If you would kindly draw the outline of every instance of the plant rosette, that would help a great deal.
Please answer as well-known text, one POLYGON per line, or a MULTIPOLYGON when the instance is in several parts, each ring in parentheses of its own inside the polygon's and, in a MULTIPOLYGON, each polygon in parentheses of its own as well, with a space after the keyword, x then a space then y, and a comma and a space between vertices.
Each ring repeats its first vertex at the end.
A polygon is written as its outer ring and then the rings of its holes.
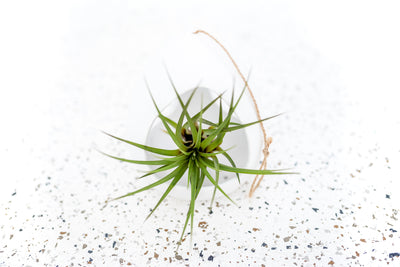
POLYGON ((152 215, 172 190, 176 190, 175 196, 190 200, 183 229, 178 244, 180 244, 190 220, 191 232, 193 234, 193 222, 196 200, 207 197, 211 198, 211 208, 217 191, 236 204, 227 193, 235 190, 234 182, 240 184, 240 174, 271 175, 290 173, 280 170, 261 170, 246 168, 249 164, 248 158, 251 152, 248 145, 249 139, 243 131, 248 127, 276 117, 277 115, 260 120, 242 124, 235 111, 246 89, 245 85, 236 99, 233 90, 228 104, 222 100, 222 94, 218 95, 205 88, 196 88, 181 95, 180 96, 170 78, 171 83, 176 95, 176 105, 172 103, 161 111, 150 93, 152 99, 157 112, 158 116, 153 122, 148 134, 146 145, 141 144, 106 133, 107 135, 120 141, 144 150, 147 156, 147 160, 126 159, 102 153, 110 157, 124 162, 150 166, 149 170, 138 179, 144 179, 150 176, 155 177, 155 181, 144 187, 114 199, 115 200, 134 195, 159 186, 164 186, 161 197, 146 219, 152 215), (229 190, 225 191, 225 184, 229 190))
MULTIPOLYGON (((230 148, 228 151, 230 156, 237 166, 248 168, 254 167, 257 164, 251 164, 258 161, 261 154, 262 140, 260 131, 247 131, 252 128, 247 128, 239 131, 233 131, 226 135, 221 146, 226 149, 230 148)), ((160 118, 157 116, 153 121, 148 132, 145 144, 152 147, 160 147, 172 149, 176 147, 173 141, 165 132, 165 128, 160 118)), ((194 114, 202 109, 202 103, 209 103, 220 96, 216 92, 204 87, 188 90, 181 94, 181 98, 183 102, 187 101, 195 89, 196 91, 187 110, 189 114, 194 114)), ((219 185, 224 191, 228 195, 238 189, 240 185, 235 174, 230 172, 221 172, 219 185)), ((188 173, 185 173, 170 193, 171 196, 180 200, 190 200, 191 197, 188 185, 188 173)), ((176 97, 162 110, 162 114, 178 122, 182 110, 181 105, 176 97)), ((198 195, 196 200, 210 200, 216 187, 206 178, 198 195)), ((203 118, 209 121, 218 121, 219 109, 218 105, 213 105, 203 114, 203 118)), ((229 106, 222 96, 221 104, 223 116, 226 117, 229 106)), ((145 155, 148 161, 158 159, 153 153, 146 151, 145 155)), ((239 116, 235 111, 232 115, 232 122, 241 123, 239 116)), ((165 176, 165 172, 160 172, 152 176, 153 180, 160 179, 165 176)), ((168 185, 164 183, 156 188, 160 191, 165 191, 168 185)), ((230 164, 229 160, 225 157, 221 157, 220 162, 226 165, 230 164)), ((220 192, 216 191, 216 198, 220 192)))

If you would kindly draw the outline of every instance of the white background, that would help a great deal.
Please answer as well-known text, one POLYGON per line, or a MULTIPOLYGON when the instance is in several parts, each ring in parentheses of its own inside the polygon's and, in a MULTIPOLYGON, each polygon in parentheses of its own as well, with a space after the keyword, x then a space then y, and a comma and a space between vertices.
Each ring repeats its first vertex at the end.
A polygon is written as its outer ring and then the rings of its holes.
MULTIPOLYGON (((332 261, 339 265, 398 263, 399 259, 389 257, 389 253, 400 252, 399 235, 388 228, 400 230, 397 214, 399 208, 400 110, 398 102, 400 86, 400 5, 395 1, 220 1, 190 2, 178 1, 139 3, 132 1, 12 1, 0 3, 0 186, 0 265, 85 264, 89 261, 99 265, 142 264, 149 263, 162 266, 170 256, 176 265, 188 263, 208 265, 217 264, 227 265, 229 260, 243 264, 290 265, 294 262, 324 266, 332 261), (174 258, 172 244, 158 238, 155 229, 166 225, 181 232, 182 222, 166 218, 182 219, 186 205, 170 201, 152 223, 136 224, 136 218, 141 221, 158 196, 150 193, 137 208, 135 199, 129 200, 127 208, 122 205, 100 210, 105 199, 126 192, 126 188, 139 186, 126 179, 138 170, 103 159, 92 150, 95 146, 137 157, 142 155, 123 147, 119 148, 98 133, 99 128, 143 141, 154 114, 143 81, 145 75, 162 106, 172 98, 170 91, 162 89, 167 82, 162 63, 167 64, 179 88, 188 89, 200 81, 210 88, 230 89, 236 73, 223 53, 208 39, 190 34, 198 28, 206 30, 218 37, 231 52, 245 73, 252 69, 251 81, 264 117, 286 111, 288 116, 270 124, 269 132, 274 136, 271 166, 293 167, 301 172, 301 177, 274 178, 264 183, 255 199, 247 199, 248 182, 234 195, 241 208, 229 207, 224 199, 222 208, 209 218, 206 208, 199 208, 198 219, 208 220, 210 226, 204 233, 197 226, 197 249, 191 251, 189 243, 180 253, 187 261, 174 258), (249 207, 261 205, 267 200, 275 204, 268 210, 250 214, 249 207), (289 251, 282 239, 285 235, 299 238, 289 251), (119 236, 117 251, 105 236, 105 232, 119 236), (341 220, 332 215, 345 206, 349 208, 341 220), (247 231, 252 224, 261 229, 249 237, 247 231), (56 239, 64 230, 72 235, 67 239, 56 239), (199 256, 202 245, 209 246, 203 257, 199 256), (288 227, 295 222, 299 224, 295 233, 288 227), (107 245, 97 246, 98 239, 104 239, 107 245), (310 236, 305 230, 319 228, 310 236), (282 180, 293 180, 286 188, 282 180), (269 248, 259 249, 264 241, 269 248), (310 209, 320 205, 318 213, 310 209), (135 227, 136 236, 129 235, 135 227), (63 215, 69 226, 60 219, 63 215), (89 248, 81 249, 84 242, 89 248), (221 239, 222 245, 214 245, 221 239), (94 252, 88 254, 91 245, 94 252)), ((172 241, 178 234, 166 232, 172 241)))

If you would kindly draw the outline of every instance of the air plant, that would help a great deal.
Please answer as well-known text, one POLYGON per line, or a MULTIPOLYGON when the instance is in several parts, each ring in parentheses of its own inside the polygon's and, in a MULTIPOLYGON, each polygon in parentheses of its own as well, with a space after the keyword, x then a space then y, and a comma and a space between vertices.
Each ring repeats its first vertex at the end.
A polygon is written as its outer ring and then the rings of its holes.
POLYGON ((148 215, 146 220, 150 217, 180 180, 187 173, 187 184, 190 189, 190 202, 182 232, 178 244, 180 245, 190 219, 191 233, 193 233, 193 222, 196 200, 205 179, 209 180, 215 188, 211 198, 211 208, 217 190, 232 202, 236 204, 224 191, 219 185, 220 171, 235 173, 239 184, 240 180, 239 174, 252 174, 265 175, 290 174, 281 170, 259 170, 239 168, 228 153, 228 149, 222 148, 225 135, 275 117, 279 115, 277 115, 253 122, 242 124, 231 121, 232 116, 246 88, 246 85, 236 101, 233 90, 228 111, 224 118, 222 104, 222 94, 203 107, 194 115, 189 114, 188 109, 196 89, 191 94, 186 102, 184 102, 171 81, 174 91, 182 109, 179 119, 175 121, 162 114, 149 90, 153 102, 166 133, 170 136, 177 148, 172 150, 152 147, 126 140, 107 133, 108 136, 156 155, 160 158, 156 160, 134 160, 122 158, 103 153, 107 156, 125 162, 159 167, 152 169, 139 178, 143 178, 161 172, 168 171, 167 175, 157 181, 137 190, 116 198, 114 200, 120 199, 137 194, 168 182, 169 185, 155 206, 148 215), (209 121, 202 116, 211 106, 217 105, 219 101, 219 110, 218 121, 209 121), (220 163, 220 157, 225 157, 231 166, 220 163))

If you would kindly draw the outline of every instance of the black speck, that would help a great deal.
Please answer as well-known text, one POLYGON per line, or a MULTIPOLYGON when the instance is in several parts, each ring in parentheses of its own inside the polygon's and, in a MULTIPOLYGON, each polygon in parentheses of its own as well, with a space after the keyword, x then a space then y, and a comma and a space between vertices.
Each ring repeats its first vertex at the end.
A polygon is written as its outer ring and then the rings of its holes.
POLYGON ((254 254, 255 250, 254 247, 253 249, 252 247, 251 252, 253 252, 254 254))
POLYGON ((276 247, 271 247, 271 250, 276 250, 276 247))
POLYGON ((388 229, 392 232, 396 232, 398 231, 392 228, 388 229))
POLYGON ((295 244, 294 249, 298 249, 298 246, 296 245, 295 244))
POLYGON ((91 257, 88 262, 88 263, 92 263, 93 261, 93 259, 91 257))
POLYGON ((16 192, 12 193, 12 196, 15 196, 16 194, 16 192))
POLYGON ((389 254, 389 258, 400 257, 400 253, 394 252, 396 253, 391 253, 389 254))
POLYGON ((287 248, 285 249, 291 249, 291 246, 289 245, 285 247, 287 248))
POLYGON ((116 241, 114 241, 112 247, 113 249, 115 247, 116 243, 116 241))
POLYGON ((253 207, 249 207, 249 210, 253 210, 253 207))
POLYGON ((318 212, 319 209, 317 208, 311 208, 316 212, 318 212))
POLYGON ((92 250, 88 250, 89 255, 90 254, 94 252, 92 250))
POLYGON ((19 229, 20 232, 24 230, 23 229, 19 229))
POLYGON ((328 249, 325 245, 323 248, 324 249, 328 249))
POLYGON ((269 203, 267 201, 263 202, 267 205, 269 205, 269 203))
POLYGON ((264 241, 261 246, 264 247, 268 246, 267 245, 264 241))
POLYGON ((285 180, 283 180, 285 185, 288 185, 288 182, 285 180))
POLYGON ((157 233, 160 233, 160 230, 158 229, 156 229, 157 233))
POLYGON ((201 250, 201 252, 199 254, 200 258, 201 257, 205 256, 203 254, 203 250, 201 250))
POLYGON ((108 238, 109 234, 107 233, 105 233, 105 237, 108 238))
POLYGON ((213 261, 214 257, 210 255, 208 258, 209 261, 213 261))
POLYGON ((344 214, 342 210, 340 208, 340 214, 344 214))
POLYGON ((390 195, 386 194, 386 198, 389 199, 390 199, 390 195))
POLYGON ((211 208, 209 211, 209 214, 213 214, 213 212, 211 208))
POLYGON ((308 248, 312 248, 312 245, 307 245, 308 248))

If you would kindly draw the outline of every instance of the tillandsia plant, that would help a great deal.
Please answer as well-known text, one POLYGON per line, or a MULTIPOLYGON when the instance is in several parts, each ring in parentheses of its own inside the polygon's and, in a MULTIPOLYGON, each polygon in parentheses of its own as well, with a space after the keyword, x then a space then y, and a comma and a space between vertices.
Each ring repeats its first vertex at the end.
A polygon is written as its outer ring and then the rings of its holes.
POLYGON ((195 203, 203 184, 204 180, 208 179, 214 187, 213 193, 211 197, 211 208, 217 190, 232 202, 235 203, 224 191, 219 184, 220 171, 235 173, 240 184, 240 179, 239 174, 259 174, 263 175, 286 174, 290 174, 281 170, 258 170, 238 168, 228 152, 228 149, 223 148, 224 137, 231 132, 239 130, 272 118, 279 115, 266 118, 258 121, 242 124, 231 121, 232 116, 242 97, 246 87, 243 88, 239 97, 235 101, 233 90, 230 101, 229 110, 224 118, 222 103, 222 94, 203 107, 194 115, 189 114, 188 109, 196 89, 191 94, 185 103, 170 80, 182 110, 178 120, 175 121, 162 114, 149 90, 150 94, 159 117, 167 133, 177 147, 176 149, 165 149, 147 146, 123 139, 107 133, 105 133, 111 137, 157 155, 159 160, 134 160, 122 158, 103 153, 112 158, 125 162, 137 164, 154 165, 159 167, 151 170, 139 178, 143 178, 161 172, 165 171, 170 172, 162 178, 142 188, 119 197, 114 200, 119 199, 134 195, 165 183, 169 182, 169 185, 155 206, 147 217, 146 220, 150 217, 180 180, 187 173, 187 184, 190 189, 190 202, 185 221, 183 230, 178 243, 180 246, 184 234, 190 220, 191 229, 190 233, 193 233, 193 222, 195 207, 195 203), (203 113, 207 111, 211 106, 218 104, 219 101, 219 108, 218 121, 209 121, 203 117, 203 113), (220 157, 225 157, 231 166, 220 163, 220 157))

